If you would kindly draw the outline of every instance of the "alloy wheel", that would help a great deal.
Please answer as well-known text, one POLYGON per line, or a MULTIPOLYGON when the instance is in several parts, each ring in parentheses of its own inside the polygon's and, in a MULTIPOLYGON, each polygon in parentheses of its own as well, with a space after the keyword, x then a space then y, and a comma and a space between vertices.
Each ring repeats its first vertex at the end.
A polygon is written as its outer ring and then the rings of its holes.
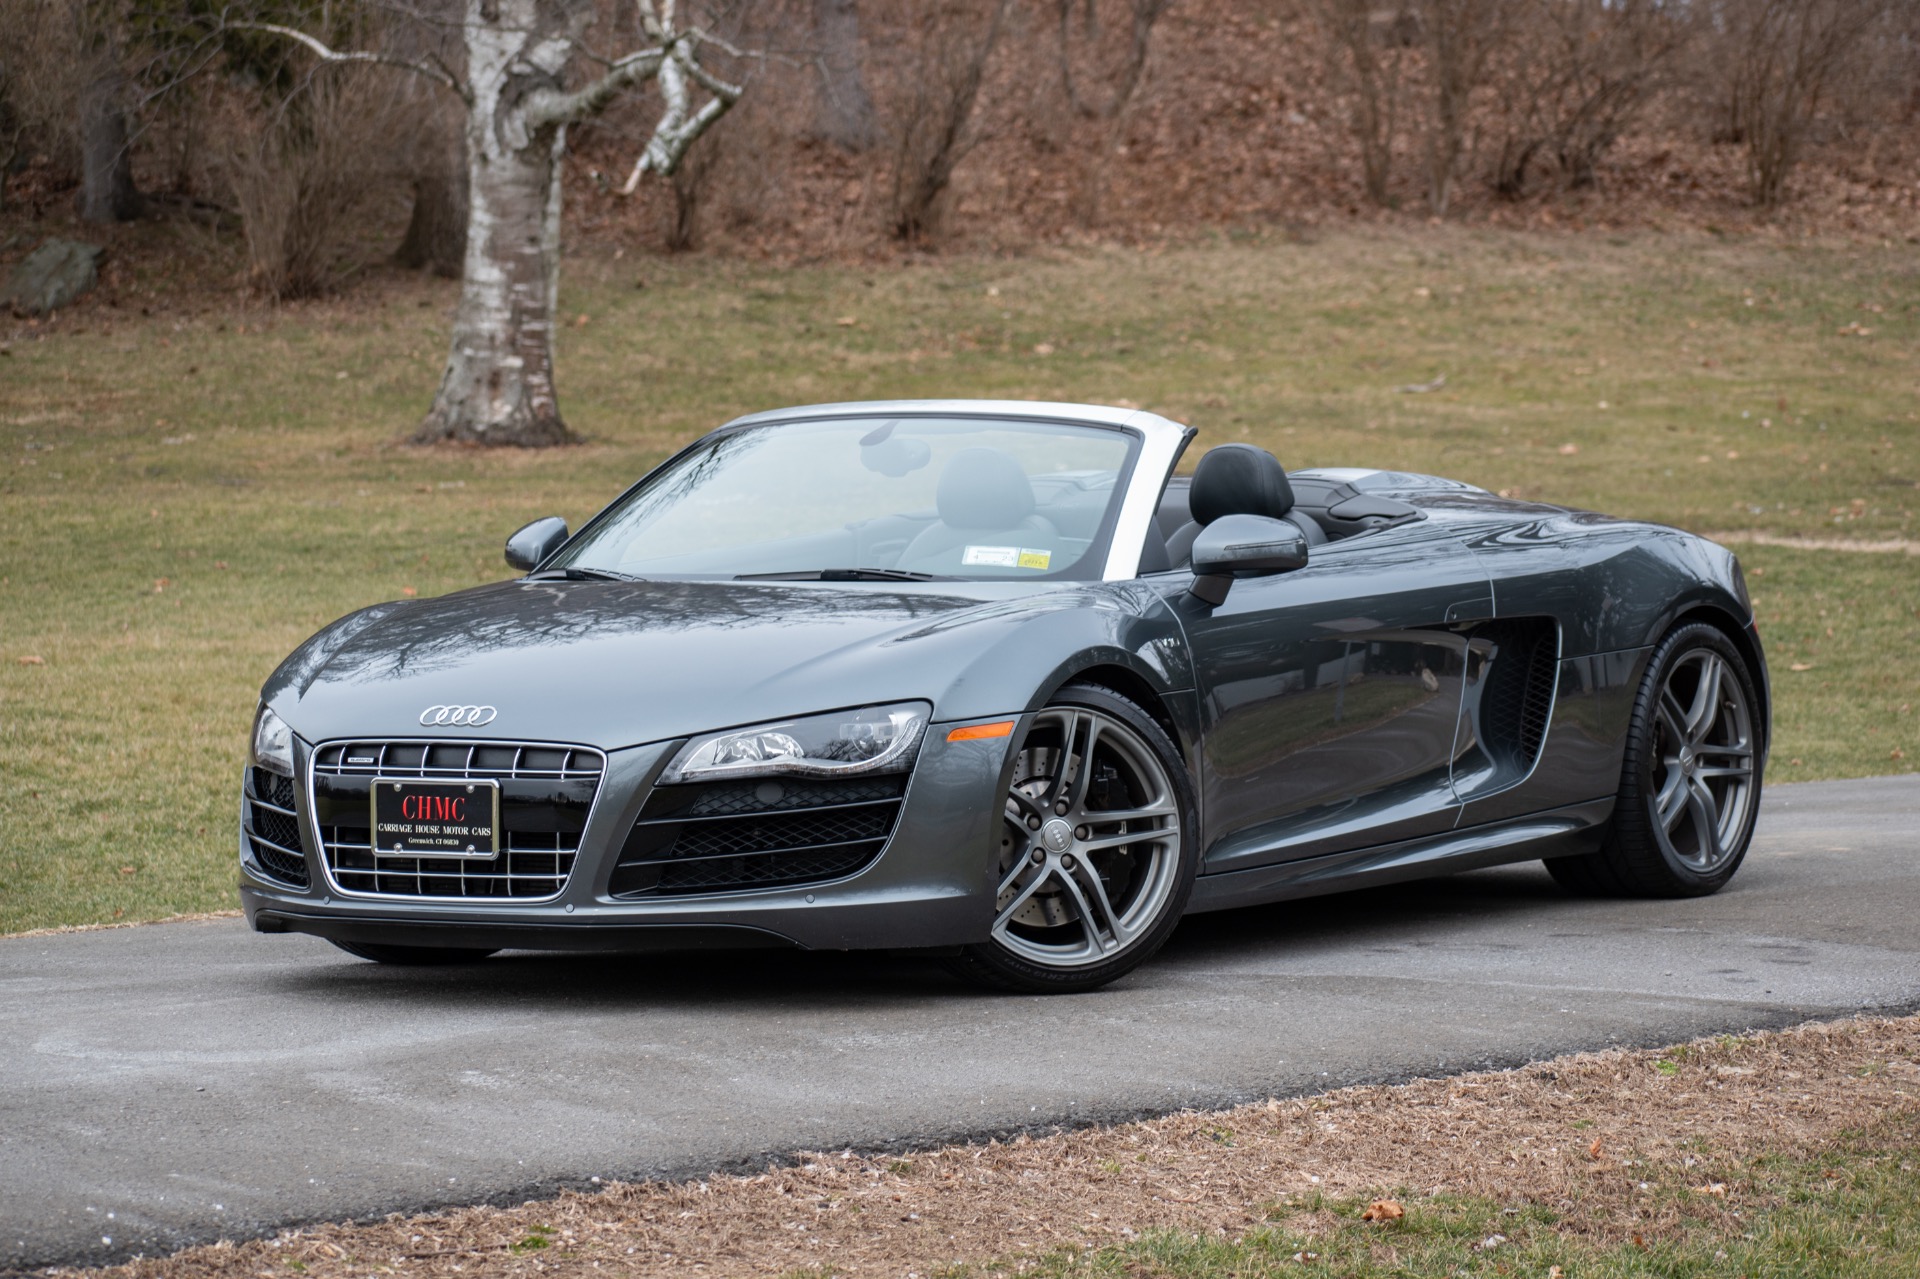
POLYGON ((1668 672, 1657 703, 1650 810, 1653 830, 1668 856, 1698 874, 1712 875, 1743 848, 1756 800, 1753 718, 1744 684, 1721 655, 1706 647, 1683 654, 1668 672))
POLYGON ((1062 704, 1037 713, 1022 746, 1006 801, 993 939, 1007 952, 1048 968, 1078 968, 1110 960, 1153 930, 1180 882, 1181 805, 1164 765, 1141 735, 1117 717, 1086 707, 1062 704))

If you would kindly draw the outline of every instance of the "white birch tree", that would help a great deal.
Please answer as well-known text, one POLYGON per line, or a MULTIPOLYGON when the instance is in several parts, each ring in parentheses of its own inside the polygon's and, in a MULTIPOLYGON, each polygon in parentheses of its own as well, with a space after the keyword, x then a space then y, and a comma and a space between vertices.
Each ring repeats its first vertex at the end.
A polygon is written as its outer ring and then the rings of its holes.
POLYGON ((414 435, 414 441, 542 447, 573 440, 560 412, 553 367, 562 206, 561 169, 568 126, 600 112, 631 86, 657 79, 665 107, 626 184, 629 191, 646 173, 671 174, 688 148, 730 108, 742 91, 702 65, 703 32, 676 19, 675 0, 636 0, 639 47, 599 68, 599 74, 568 88, 568 68, 583 60, 582 36, 594 15, 593 0, 465 0, 461 22, 466 64, 462 74, 437 59, 412 59, 375 52, 335 50, 308 32, 268 23, 244 24, 297 41, 324 61, 378 63, 424 75, 458 95, 464 106, 469 206, 461 292, 444 375, 432 406, 414 435))

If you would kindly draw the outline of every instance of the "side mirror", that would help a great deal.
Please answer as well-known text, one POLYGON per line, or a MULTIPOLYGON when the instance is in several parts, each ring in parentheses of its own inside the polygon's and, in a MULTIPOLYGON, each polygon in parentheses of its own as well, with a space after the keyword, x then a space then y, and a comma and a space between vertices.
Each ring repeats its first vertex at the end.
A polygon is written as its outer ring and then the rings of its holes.
POLYGON ((552 554, 568 537, 568 527, 564 519, 557 517, 545 517, 528 523, 510 536, 505 546, 505 560, 510 567, 523 572, 531 571, 552 554))
POLYGON ((1290 571, 1308 563, 1308 547, 1304 535, 1290 522, 1254 515, 1238 514, 1224 516, 1207 525, 1193 541, 1191 563, 1195 578, 1189 593, 1211 605, 1223 604, 1235 576, 1290 571))

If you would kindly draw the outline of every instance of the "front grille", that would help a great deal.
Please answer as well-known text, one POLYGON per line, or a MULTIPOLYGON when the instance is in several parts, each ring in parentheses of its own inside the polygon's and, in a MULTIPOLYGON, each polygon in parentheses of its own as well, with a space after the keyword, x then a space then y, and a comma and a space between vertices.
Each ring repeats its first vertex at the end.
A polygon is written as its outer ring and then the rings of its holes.
POLYGON ((803 885, 844 877, 869 865, 881 853, 897 822, 906 786, 904 774, 840 780, 769 779, 658 787, 648 800, 623 847, 608 890, 621 897, 681 895, 803 885))
POLYGON ((310 882, 308 866, 303 853, 295 807, 295 790, 291 779, 265 769, 253 767, 245 770, 243 817, 244 830, 252 860, 257 868, 269 878, 296 888, 307 888, 310 882))
POLYGON ((600 751, 574 746, 487 742, 387 741, 330 743, 315 750, 312 772, 314 812, 329 877, 342 892, 378 896, 443 899, 547 899, 559 894, 571 874, 606 761, 600 751), (491 858, 457 858, 383 853, 371 846, 371 784, 377 778, 443 781, 494 781, 499 783, 501 852, 491 858))

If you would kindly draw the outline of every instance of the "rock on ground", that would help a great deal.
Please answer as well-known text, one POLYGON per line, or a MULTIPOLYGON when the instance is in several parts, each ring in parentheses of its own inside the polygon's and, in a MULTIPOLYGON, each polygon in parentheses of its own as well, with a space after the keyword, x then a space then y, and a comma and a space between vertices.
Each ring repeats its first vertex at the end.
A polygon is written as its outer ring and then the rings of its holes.
POLYGON ((39 316, 68 305, 93 288, 98 279, 98 265, 105 251, 100 246, 56 238, 48 238, 13 269, 0 293, 0 304, 23 316, 39 316))

